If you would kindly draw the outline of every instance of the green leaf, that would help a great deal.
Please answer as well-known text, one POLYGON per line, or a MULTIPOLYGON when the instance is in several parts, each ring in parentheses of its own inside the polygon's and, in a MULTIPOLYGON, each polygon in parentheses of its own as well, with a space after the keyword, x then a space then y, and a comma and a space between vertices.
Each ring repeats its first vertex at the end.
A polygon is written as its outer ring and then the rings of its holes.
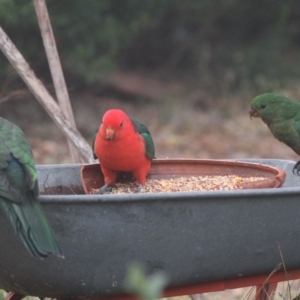
POLYGON ((163 290, 167 283, 167 276, 162 272, 157 272, 153 274, 147 276, 144 267, 140 264, 136 262, 130 264, 127 270, 124 286, 128 293, 135 295, 144 300, 153 300, 158 298, 162 295, 163 290))

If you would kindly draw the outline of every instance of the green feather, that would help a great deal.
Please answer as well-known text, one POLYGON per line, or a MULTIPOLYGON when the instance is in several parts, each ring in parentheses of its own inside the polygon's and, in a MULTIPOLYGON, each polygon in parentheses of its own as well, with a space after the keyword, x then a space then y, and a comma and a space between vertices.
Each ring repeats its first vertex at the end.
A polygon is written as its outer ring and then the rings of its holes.
POLYGON ((155 158, 155 150, 153 141, 150 133, 147 127, 143 124, 136 120, 131 119, 131 120, 136 131, 143 137, 145 144, 146 152, 146 156, 151 160, 155 158))
POLYGON ((23 132, 14 124, 0 117, 0 205, 4 213, 11 223, 24 245, 34 257, 43 258, 51 254, 61 257, 63 257, 62 252, 56 240, 53 232, 46 218, 38 201, 38 189, 37 174, 31 149, 23 132))

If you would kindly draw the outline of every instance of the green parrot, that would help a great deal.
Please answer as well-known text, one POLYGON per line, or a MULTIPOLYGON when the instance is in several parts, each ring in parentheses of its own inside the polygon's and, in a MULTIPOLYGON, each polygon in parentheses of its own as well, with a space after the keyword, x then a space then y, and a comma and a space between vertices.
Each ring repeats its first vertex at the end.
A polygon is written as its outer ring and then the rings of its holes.
POLYGON ((51 254, 64 258, 63 254, 56 240, 53 232, 44 214, 41 206, 38 200, 38 185, 36 168, 31 149, 25 136, 19 127, 5 119, 0 117, 0 206, 24 245, 34 258, 44 258, 51 254))
MULTIPOLYGON (((275 138, 284 143, 288 146, 296 153, 300 156, 300 103, 292 101, 288 98, 280 94, 270 93, 266 93, 256 97, 252 100, 251 105, 249 111, 250 118, 255 117, 260 117, 264 123, 268 126, 275 138)), ((300 160, 295 165, 293 169, 293 173, 300 175, 300 160)))

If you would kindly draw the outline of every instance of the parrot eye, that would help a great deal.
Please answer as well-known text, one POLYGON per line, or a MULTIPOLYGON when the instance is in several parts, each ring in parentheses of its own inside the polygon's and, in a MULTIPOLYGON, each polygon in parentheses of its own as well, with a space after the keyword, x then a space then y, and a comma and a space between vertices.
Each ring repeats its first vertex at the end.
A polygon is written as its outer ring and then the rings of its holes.
POLYGON ((266 104, 261 104, 261 108, 264 109, 266 108, 266 104))
POLYGON ((120 128, 123 127, 123 121, 122 121, 119 126, 120 128))

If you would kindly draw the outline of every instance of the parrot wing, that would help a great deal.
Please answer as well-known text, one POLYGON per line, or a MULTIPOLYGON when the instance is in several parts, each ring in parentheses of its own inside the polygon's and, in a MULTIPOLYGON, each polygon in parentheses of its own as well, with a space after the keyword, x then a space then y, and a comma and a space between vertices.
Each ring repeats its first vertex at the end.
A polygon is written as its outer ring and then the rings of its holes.
POLYGON ((292 128, 281 138, 276 137, 281 141, 282 141, 295 151, 296 153, 300 155, 300 118, 295 118, 289 126, 286 127, 288 128, 292 128), (289 136, 288 137, 288 138, 285 137, 289 136))
POLYGON ((155 158, 155 150, 153 141, 150 133, 147 127, 143 124, 136 120, 131 120, 136 131, 143 137, 145 144, 146 152, 146 156, 151 160, 155 158))
POLYGON ((55 238, 52 230, 44 214, 41 206, 37 199, 38 195, 38 184, 36 168, 31 149, 24 134, 19 127, 0 117, 0 206, 7 217, 18 234, 24 245, 34 257, 44 258, 51 254, 63 257, 62 252, 55 238))
POLYGON ((300 118, 298 119, 296 119, 293 124, 293 127, 297 133, 300 139, 300 118))
MULTIPOLYGON (((22 131, 16 126, 12 123, 0 117, 0 127, 1 131, 0 136, 0 170, 5 170, 8 166, 13 157, 21 164, 25 172, 26 177, 25 179, 29 190, 32 190, 35 196, 37 197, 39 192, 38 193, 37 175, 31 149, 22 131)), ((1 181, 0 186, 0 195, 9 200, 13 201, 18 202, 22 200, 22 195, 14 188, 10 184, 4 172, 1 172, 0 177, 1 181)))
POLYGON ((94 159, 98 159, 97 155, 95 153, 95 142, 98 132, 97 130, 93 137, 92 144, 93 157, 94 159))

